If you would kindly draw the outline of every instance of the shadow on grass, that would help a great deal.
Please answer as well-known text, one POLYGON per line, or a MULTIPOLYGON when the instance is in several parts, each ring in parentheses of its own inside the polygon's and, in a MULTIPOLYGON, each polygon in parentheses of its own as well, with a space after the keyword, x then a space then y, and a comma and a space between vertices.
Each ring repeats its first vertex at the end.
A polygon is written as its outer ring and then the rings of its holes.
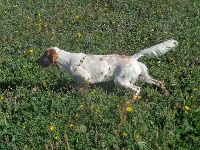
MULTIPOLYGON (((55 81, 51 82, 50 81, 46 83, 45 84, 40 82, 34 83, 27 83, 25 80, 21 79, 16 79, 12 80, 3 82, 0 82, 0 91, 5 92, 11 91, 13 89, 17 89, 18 87, 22 87, 27 89, 29 90, 33 90, 38 91, 36 90, 48 91, 57 92, 68 93, 72 92, 75 88, 77 90, 76 86, 74 85, 77 84, 73 81, 68 79, 59 79, 55 81)), ((89 87, 88 91, 91 91, 95 89, 96 88, 100 88, 108 94, 116 93, 115 92, 116 87, 113 81, 109 81, 111 82, 105 82, 94 84, 90 84, 89 87)))
MULTIPOLYGON (((72 93, 74 90, 78 91, 78 89, 75 85, 75 82, 69 79, 58 79, 51 82, 52 81, 48 81, 47 83, 38 82, 40 81, 36 82, 30 83, 32 82, 26 82, 26 80, 22 79, 15 79, 13 80, 4 82, 0 82, 0 91, 4 92, 8 92, 14 89, 16 89, 22 87, 28 90, 33 91, 41 90, 42 91, 51 91, 54 93, 59 92, 64 94, 68 93, 72 93)), ((106 94, 110 95, 125 96, 127 92, 125 88, 119 87, 116 86, 113 81, 108 81, 110 82, 103 82, 94 84, 90 84, 89 87, 84 91, 90 92, 95 90, 96 89, 102 89, 106 94)), ((147 86, 147 84, 141 84, 140 87, 145 90, 145 89, 147 86)), ((161 93, 163 92, 162 90, 158 88, 158 89, 161 93)), ((131 94, 131 91, 128 90, 130 94, 131 94)), ((155 88, 153 85, 152 88, 155 88)))
POLYGON ((4 82, 0 82, 0 89, 1 91, 5 91, 13 89, 16 89, 17 86, 22 86, 22 81, 20 80, 15 79, 15 80, 4 82))
MULTIPOLYGON (((64 79, 59 79, 61 80, 57 80, 55 84, 49 86, 51 87, 49 87, 52 91, 57 92, 59 92, 68 93, 73 90, 75 89, 78 90, 77 85, 76 87, 76 82, 70 80, 64 79)), ((92 91, 96 88, 99 88, 106 92, 107 94, 111 94, 115 92, 116 87, 113 81, 108 81, 110 82, 105 82, 93 84, 89 84, 89 88, 85 90, 92 91)))

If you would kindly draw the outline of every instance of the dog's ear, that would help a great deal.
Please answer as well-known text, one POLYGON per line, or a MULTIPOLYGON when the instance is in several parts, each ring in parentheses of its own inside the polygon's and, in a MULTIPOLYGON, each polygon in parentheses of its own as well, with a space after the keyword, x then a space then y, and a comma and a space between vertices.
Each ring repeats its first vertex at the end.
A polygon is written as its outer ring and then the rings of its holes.
POLYGON ((56 61, 58 57, 58 55, 55 49, 53 48, 49 48, 46 52, 46 56, 47 56, 50 62, 50 64, 54 64, 56 61))

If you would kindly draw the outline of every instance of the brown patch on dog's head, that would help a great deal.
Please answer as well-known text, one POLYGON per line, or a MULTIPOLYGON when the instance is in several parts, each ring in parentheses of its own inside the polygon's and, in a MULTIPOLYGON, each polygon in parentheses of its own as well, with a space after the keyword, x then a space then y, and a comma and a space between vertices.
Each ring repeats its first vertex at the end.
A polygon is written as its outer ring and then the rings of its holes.
POLYGON ((48 49, 45 53, 46 53, 46 57, 49 59, 51 64, 54 64, 55 63, 57 58, 58 58, 58 55, 55 49, 53 48, 48 49))
POLYGON ((99 58, 100 61, 103 61, 103 58, 99 58))
POLYGON ((56 52, 55 48, 48 48, 50 49, 46 50, 42 57, 40 57, 37 61, 41 66, 46 67, 47 67, 55 63, 56 63, 56 61, 58 57, 57 50, 56 52))

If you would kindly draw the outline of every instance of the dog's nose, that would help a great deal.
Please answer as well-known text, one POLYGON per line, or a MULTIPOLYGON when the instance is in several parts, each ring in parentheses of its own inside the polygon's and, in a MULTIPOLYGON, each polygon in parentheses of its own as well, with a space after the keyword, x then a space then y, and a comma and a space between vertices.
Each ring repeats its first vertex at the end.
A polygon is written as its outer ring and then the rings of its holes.
POLYGON ((50 64, 47 58, 42 56, 43 57, 38 58, 36 61, 37 63, 43 67, 48 67, 50 64))
POLYGON ((43 66, 44 63, 42 58, 38 58, 36 61, 36 63, 37 63, 42 66, 43 66))

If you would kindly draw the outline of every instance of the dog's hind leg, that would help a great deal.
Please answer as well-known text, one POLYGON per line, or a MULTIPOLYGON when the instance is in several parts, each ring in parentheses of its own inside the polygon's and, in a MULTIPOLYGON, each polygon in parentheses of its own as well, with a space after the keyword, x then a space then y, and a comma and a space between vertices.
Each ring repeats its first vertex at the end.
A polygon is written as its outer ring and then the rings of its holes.
POLYGON ((169 94, 169 92, 161 81, 151 78, 149 78, 149 79, 145 81, 148 83, 153 84, 159 87, 164 90, 166 94, 169 94))
POLYGON ((140 66, 142 70, 142 73, 138 76, 138 80, 142 82, 152 84, 157 86, 164 90, 166 94, 169 94, 169 92, 161 81, 154 79, 150 76, 149 76, 147 67, 142 63, 140 63, 140 66))
POLYGON ((139 77, 138 79, 139 81, 151 84, 155 85, 159 87, 164 90, 166 94, 169 94, 169 92, 161 81, 154 79, 153 78, 149 76, 147 72, 145 73, 143 72, 139 77))

